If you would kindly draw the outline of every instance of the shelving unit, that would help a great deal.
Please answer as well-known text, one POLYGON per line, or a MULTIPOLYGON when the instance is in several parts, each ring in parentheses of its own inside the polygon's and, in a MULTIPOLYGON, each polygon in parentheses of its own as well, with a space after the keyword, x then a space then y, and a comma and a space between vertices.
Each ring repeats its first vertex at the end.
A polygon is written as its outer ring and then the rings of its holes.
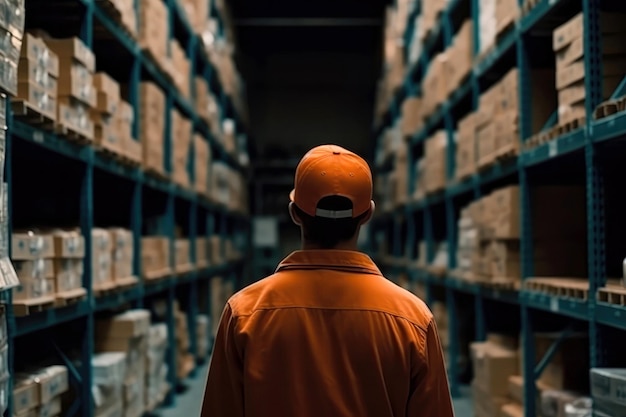
MULTIPOLYGON (((76 143, 14 117, 7 98, 6 180, 9 185, 9 215, 13 226, 26 227, 56 223, 59 227, 79 225, 85 240, 83 286, 87 291, 86 297, 68 306, 49 309, 21 317, 13 315, 11 291, 3 292, 7 313, 11 376, 15 361, 25 362, 20 349, 30 345, 43 355, 56 355, 59 363, 68 366, 70 385, 78 395, 68 415, 93 416, 94 412, 92 392, 95 319, 129 308, 145 308, 160 300, 166 300, 165 321, 169 326, 168 353, 168 381, 171 387, 164 405, 174 406, 176 388, 183 383, 176 375, 176 356, 174 304, 178 300, 187 314, 191 352, 197 365, 196 316, 200 313, 211 316, 211 278, 218 276, 231 281, 237 289, 246 267, 245 258, 227 259, 222 263, 149 281, 142 277, 141 237, 152 233, 170 238, 170 267, 174 267, 176 228, 182 228, 190 241, 189 260, 196 264, 196 238, 217 236, 231 240, 242 255, 248 252, 249 222, 246 213, 233 211, 171 181, 152 176, 141 168, 123 164, 91 146, 76 143), (95 227, 125 227, 133 232, 133 274, 140 278, 137 285, 96 296, 92 286, 93 275, 91 257, 93 244, 91 231, 95 227)), ((185 50, 191 65, 189 77, 191 96, 188 100, 174 88, 170 79, 111 16, 104 1, 82 0, 56 2, 28 0, 26 4, 27 29, 38 27, 58 37, 78 36, 96 55, 97 70, 106 72, 127 88, 126 98, 134 110, 133 137, 138 141, 140 126, 139 83, 145 79, 156 83, 166 94, 165 121, 169 128, 171 108, 175 108, 192 121, 193 131, 207 140, 212 152, 212 161, 222 161, 246 176, 248 171, 213 135, 195 107, 195 79, 200 76, 207 81, 210 89, 219 99, 223 117, 234 120, 238 133, 243 132, 244 122, 220 83, 199 36, 195 33, 176 0, 164 0, 170 15, 168 27, 169 38, 176 38, 185 50), (52 16, 64 16, 62 23, 52 16)), ((164 154, 166 172, 172 172, 171 159, 175 139, 166 128, 164 154)), ((194 145, 190 149, 188 173, 194 185, 194 145)), ((12 400, 9 394, 9 407, 5 415, 13 416, 12 400)), ((213 4, 210 12, 213 17, 221 17, 213 4)), ((134 0, 135 12, 139 13, 139 1, 134 0)))
MULTIPOLYGON (((594 112, 603 100, 600 22, 600 10, 624 12, 624 5, 611 0, 557 0, 519 1, 520 15, 511 29, 497 40, 496 45, 484 54, 479 54, 479 0, 451 0, 423 44, 420 59, 407 69, 405 82, 394 94, 391 104, 373 131, 376 139, 400 118, 402 103, 408 97, 421 95, 423 77, 435 53, 449 46, 455 30, 463 19, 473 19, 474 64, 471 73, 409 139, 408 195, 413 196, 417 180, 413 160, 424 153, 424 141, 440 128, 447 136, 447 173, 445 189, 416 201, 412 200, 378 216, 371 227, 370 251, 391 278, 407 273, 413 284, 424 286, 428 304, 432 306, 435 292, 447 304, 449 317, 449 376, 453 396, 459 395, 461 369, 457 366, 463 347, 459 338, 461 316, 473 315, 471 340, 484 341, 490 331, 519 330, 524 366, 524 416, 535 416, 536 394, 535 382, 554 353, 554 348, 543 358, 535 356, 533 334, 540 331, 564 331, 572 327, 589 333, 590 367, 617 367, 625 365, 613 341, 624 337, 626 310, 623 299, 599 298, 599 290, 607 286, 607 277, 622 277, 621 264, 625 255, 623 239, 617 231, 622 223, 619 213, 624 203, 620 192, 623 182, 619 167, 623 162, 626 113, 619 111, 600 119, 593 118, 594 112), (573 291, 549 292, 529 288, 527 280, 533 276, 533 246, 531 188, 543 184, 578 184, 586 188, 587 256, 588 269, 580 295, 573 291), (521 261, 521 289, 503 288, 457 279, 452 272, 456 269, 457 224, 461 208, 496 189, 511 184, 520 186, 521 261), (462 180, 456 179, 455 170, 457 127, 459 120, 478 108, 481 94, 515 66, 518 70, 519 124, 520 151, 515 156, 500 160, 462 180), (581 11, 584 17, 584 63, 587 75, 584 80, 586 119, 580 126, 570 126, 530 147, 532 136, 548 132, 557 124, 558 108, 541 129, 532 128, 540 121, 533 119, 533 104, 542 97, 532 97, 532 70, 539 68, 555 69, 552 35, 555 28, 567 22, 581 11), (419 239, 426 243, 426 264, 433 261, 436 240, 447 242, 449 256, 445 275, 437 277, 430 268, 414 266, 419 239), (386 251, 378 245, 381 241, 388 247, 386 251), (516 314, 508 317, 512 305, 516 314)), ((419 5, 409 15, 409 24, 404 38, 409 49, 419 5)), ((613 99, 624 96, 623 81, 612 95, 613 99)), ((545 91, 545 95, 554 97, 556 92, 545 91)))

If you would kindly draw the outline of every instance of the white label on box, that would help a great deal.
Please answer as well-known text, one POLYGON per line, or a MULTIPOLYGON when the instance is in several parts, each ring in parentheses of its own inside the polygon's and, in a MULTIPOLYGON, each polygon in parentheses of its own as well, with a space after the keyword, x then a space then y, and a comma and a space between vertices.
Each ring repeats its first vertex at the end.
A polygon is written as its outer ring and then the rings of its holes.
POLYGON ((253 225, 253 242, 256 247, 275 247, 279 244, 278 229, 278 220, 274 217, 255 217, 253 225))

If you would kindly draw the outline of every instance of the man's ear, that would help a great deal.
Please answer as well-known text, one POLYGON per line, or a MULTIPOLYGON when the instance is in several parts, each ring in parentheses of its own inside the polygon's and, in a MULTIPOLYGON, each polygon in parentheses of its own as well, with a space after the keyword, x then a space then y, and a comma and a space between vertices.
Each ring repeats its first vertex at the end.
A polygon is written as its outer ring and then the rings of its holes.
POLYGON ((368 211, 366 216, 364 216, 364 217, 360 223, 360 227, 361 226, 369 222, 371 219, 375 211, 375 203, 372 199, 372 201, 370 201, 370 208, 368 211))
POLYGON ((302 222, 295 209, 295 206, 293 202, 290 202, 288 208, 290 216, 294 224, 301 226, 302 222))

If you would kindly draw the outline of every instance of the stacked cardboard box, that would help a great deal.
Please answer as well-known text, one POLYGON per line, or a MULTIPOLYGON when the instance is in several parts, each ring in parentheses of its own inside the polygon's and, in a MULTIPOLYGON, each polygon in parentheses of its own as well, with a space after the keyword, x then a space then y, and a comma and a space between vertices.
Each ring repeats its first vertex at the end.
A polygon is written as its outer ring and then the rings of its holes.
POLYGON ((173 152, 173 181, 186 189, 190 187, 190 179, 188 167, 192 135, 192 125, 190 120, 182 115, 176 108, 171 110, 171 124, 173 152))
POLYGON ((202 31, 209 15, 209 0, 178 0, 181 7, 185 12, 186 17, 195 33, 198 34, 202 31))
POLYGON ((147 279, 157 279, 169 275, 171 272, 170 257, 170 241, 167 237, 161 236, 152 236, 150 237, 142 237, 142 276, 147 279))
POLYGON ((188 317, 186 313, 181 310, 177 302, 175 302, 174 307, 175 327, 176 349, 176 360, 177 366, 176 373, 179 380, 185 379, 193 369, 195 365, 195 358, 193 354, 189 352, 190 348, 189 330, 188 323, 188 317))
POLYGON ((22 44, 17 75, 17 102, 12 105, 18 114, 25 114, 27 110, 23 107, 31 109, 52 121, 56 120, 57 104, 57 82, 59 74, 59 61, 57 55, 50 50, 42 39, 27 33, 22 44), (17 103, 24 103, 22 108, 16 108, 17 103))
POLYGON ((109 7, 105 8, 105 10, 110 10, 111 5, 113 7, 114 11, 113 10, 114 17, 123 28, 135 38, 136 38, 138 33, 137 16, 135 6, 133 0, 98 0, 98 2, 107 3, 109 7))
POLYGON ((9 2, 5 0, 2 5, 7 11, 3 17, 0 27, 2 31, 3 43, 3 58, 0 62, 0 68, 1 72, 0 79, 0 89, 12 96, 16 96, 18 85, 17 70, 22 41, 24 34, 25 12, 25 0, 15 0, 9 2))
POLYGON ((496 33, 496 37, 505 33, 511 28, 520 15, 520 6, 518 0, 495 0, 495 11, 496 33))
MULTIPOLYGON (((525 403, 524 394, 524 377, 520 375, 511 375, 508 379, 508 391, 507 398, 508 402, 502 406, 501 412, 504 417, 523 417, 524 403, 525 403)), ((536 381, 536 388, 537 392, 536 401, 536 415, 539 417, 558 417, 555 415, 545 415, 541 411, 541 400, 542 392, 548 388, 540 381, 536 381)), ((521 353, 519 353, 521 360, 521 353)))
POLYGON ((169 12, 166 3, 160 0, 139 0, 139 22, 138 39, 141 49, 145 51, 158 63, 162 65, 168 58, 168 16, 169 12))
MULTIPOLYGON (((585 81, 586 69, 584 63, 584 18, 582 12, 558 28, 553 32, 553 48, 556 54, 556 88, 558 92, 559 110, 559 124, 565 124, 574 120, 586 117, 585 104, 586 93, 584 79, 585 81)), ((601 35, 601 44, 603 100, 607 100, 620 83, 626 70, 626 47, 623 42, 626 31, 623 23, 626 17, 623 13, 616 13, 600 12, 599 20, 601 35)))
POLYGON ((210 321, 209 316, 200 314, 196 316, 196 332, 197 354, 198 359, 207 359, 209 355, 210 351, 210 347, 209 326, 210 321))
POLYGON ((96 105, 96 95, 93 80, 95 69, 95 54, 78 38, 55 39, 48 37, 44 37, 45 44, 59 57, 59 66, 57 120, 62 132, 66 130, 75 131, 89 140, 94 140, 94 125, 90 117, 91 111, 96 105))
MULTIPOLYGON (((520 280, 521 272, 520 232, 520 191, 518 186, 510 186, 498 189, 463 209, 458 225, 459 229, 459 248, 457 252, 458 275, 471 280, 485 281, 502 280, 516 282, 520 280)), ((586 276, 586 249, 584 201, 584 187, 541 186, 531 189, 533 247, 534 271, 535 276, 562 276, 567 277, 586 276)))
POLYGON ((166 395, 170 388, 168 381, 168 366, 166 360, 166 355, 168 344, 168 328, 165 323, 151 324, 148 335, 146 366, 146 383, 145 398, 146 410, 151 411, 164 401, 166 395))
MULTIPOLYGON (((2 271, 3 284, 2 289, 9 290, 18 286, 19 286, 20 282, 9 255, 10 240, 9 229, 10 220, 9 215, 8 192, 8 185, 5 181, 0 184, 0 267, 2 271)), ((0 161, 0 166, 3 165, 0 161)), ((2 155, 0 151, 0 156, 2 155)))
POLYGON ((421 116, 421 99, 418 97, 407 97, 403 103, 401 111, 402 117, 402 121, 401 128, 403 136, 410 137, 417 133, 422 128, 423 124, 421 116))
POLYGON ((196 248, 196 266, 200 269, 205 268, 209 266, 209 254, 208 250, 209 246, 208 243, 208 239, 204 237, 196 238, 195 246, 196 248))
POLYGON ((95 227, 92 231, 92 284, 95 291, 111 289, 115 287, 115 282, 113 278, 112 258, 113 248, 112 236, 108 230, 95 227))
POLYGON ((446 6, 446 0, 433 0, 422 2, 422 27, 417 30, 421 30, 421 41, 425 40, 430 33, 435 27, 438 21, 440 14, 445 10, 446 6))
POLYGON ((194 266, 191 261, 191 241, 187 238, 179 238, 175 240, 175 271, 178 273, 185 273, 193 270, 194 266))
POLYGON ((62 408, 63 404, 62 399, 63 395, 69 391, 69 379, 67 367, 59 365, 54 365, 31 372, 20 373, 16 374, 13 386, 13 416, 57 416, 62 415, 62 408))
POLYGON ((123 352, 107 352, 103 353, 97 353, 92 357, 91 364, 93 371, 93 375, 92 390, 95 408, 94 413, 96 416, 123 415, 123 404, 120 400, 124 394, 124 385, 126 374, 127 353, 123 352))
POLYGON ((20 284, 17 288, 13 289, 13 301, 19 301, 32 300, 53 301, 54 287, 54 265, 52 259, 54 256, 54 245, 52 237, 48 235, 43 235, 30 230, 15 230, 12 235, 12 258, 20 284))
POLYGON ((181 93, 183 97, 188 98, 190 97, 190 86, 191 63, 187 56, 185 51, 176 39, 172 39, 170 42, 171 64, 170 69, 170 74, 176 87, 181 93))
POLYGON ((121 228, 112 228, 108 230, 111 235, 112 245, 112 278, 117 283, 124 282, 133 276, 134 250, 134 242, 133 233, 129 230, 121 228))
POLYGON ((216 136, 220 136, 221 126, 220 121, 221 119, 220 108, 214 95, 210 90, 206 80, 200 77, 196 77, 195 83, 196 93, 196 106, 199 117, 209 124, 213 134, 216 136))
POLYGON ((120 85, 106 73, 100 72, 95 74, 93 79, 97 98, 95 107, 92 111, 92 119, 94 123, 95 133, 95 144, 115 154, 123 154, 124 143, 123 143, 119 133, 119 125, 117 119, 119 112, 118 108, 121 98, 120 85))
POLYGON ((518 70, 514 68, 504 75, 500 80, 481 95, 479 109, 475 119, 478 167, 480 168, 491 165, 498 156, 508 154, 517 154, 520 144, 518 121, 519 109, 518 78, 518 70))
POLYGON ((133 134, 133 127, 135 119, 135 115, 133 107, 127 102, 121 99, 118 105, 116 117, 117 130, 122 148, 122 155, 137 165, 141 165, 142 161, 142 143, 133 134))
POLYGON ((421 111, 423 118, 427 119, 434 114, 439 107, 444 103, 447 98, 448 92, 448 87, 446 73, 446 67, 448 64, 448 56, 447 52, 442 52, 435 56, 429 65, 422 85, 423 90, 421 111))
POLYGON ((480 54, 484 54, 490 50, 495 45, 497 29, 496 12, 496 0, 479 0, 479 9, 480 13, 478 26, 479 30, 479 36, 480 54))
POLYGON ((209 237, 208 242, 209 261, 211 265, 215 266, 223 264, 225 261, 223 251, 223 244, 221 236, 217 234, 215 234, 209 237))
POLYGON ((445 66, 446 74, 447 96, 458 88, 471 71, 473 62, 473 25, 472 21, 468 19, 463 24, 458 31, 451 44, 446 51, 447 61, 445 66))
POLYGON ((140 121, 141 143, 143 155, 143 163, 144 169, 163 175, 166 175, 164 164, 164 142, 165 120, 166 113, 165 108, 165 96, 163 92, 156 84, 149 82, 142 82, 140 86, 140 121))
POLYGON ((474 375, 472 387, 475 417, 500 417, 501 408, 508 403, 508 381, 510 376, 519 374, 519 360, 516 341, 504 336, 493 334, 489 334, 486 342, 473 342, 470 346, 474 375))
POLYGON ((445 188, 447 179, 446 172, 446 155, 448 138, 445 131, 441 130, 436 132, 426 141, 425 148, 425 191, 427 194, 436 192, 445 188))
POLYGON ((209 168, 212 163, 212 152, 209 143, 202 135, 194 134, 195 178, 194 177, 195 182, 194 187, 197 193, 203 196, 207 196, 209 187, 209 168))
POLYGON ((475 125, 475 113, 470 113, 459 121, 457 126, 456 147, 456 166, 455 177, 457 180, 461 180, 473 175, 476 171, 476 148, 475 125))
POLYGON ((130 310, 112 317, 113 318, 99 320, 96 324, 96 334, 95 348, 97 352, 124 352, 126 357, 123 381, 122 405, 125 417, 139 417, 145 412, 145 384, 147 345, 147 340, 150 327, 150 312, 146 310, 130 310))
POLYGON ((85 289, 82 287, 83 267, 83 261, 86 255, 84 238, 78 230, 56 230, 51 232, 54 246, 54 256, 53 260, 54 268, 54 290, 57 298, 70 297, 74 295, 80 295, 85 293, 85 289))

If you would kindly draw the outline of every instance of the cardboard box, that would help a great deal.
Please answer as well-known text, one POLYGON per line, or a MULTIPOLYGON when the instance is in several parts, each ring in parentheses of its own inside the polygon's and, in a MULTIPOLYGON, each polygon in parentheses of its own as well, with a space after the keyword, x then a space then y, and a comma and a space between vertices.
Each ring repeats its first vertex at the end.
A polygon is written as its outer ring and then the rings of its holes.
POLYGON ((446 163, 446 154, 448 137, 445 131, 437 131, 426 141, 425 148, 426 172, 425 170, 426 178, 425 189, 427 193, 438 191, 445 188, 447 180, 446 163))
POLYGON ((83 280, 82 280, 84 271, 82 259, 70 258, 68 259, 55 259, 54 262, 55 275, 54 282, 54 291, 57 293, 65 293, 82 287, 83 280))
POLYGON ((507 28, 511 28, 516 20, 519 18, 520 10, 519 4, 517 0, 496 0, 495 5, 496 33, 496 35, 502 34, 507 28))
POLYGON ((189 239, 176 239, 175 244, 175 257, 176 267, 183 267, 191 265, 190 252, 191 252, 190 241, 189 239))
POLYGON ((416 134, 420 130, 423 125, 423 121, 421 115, 421 99, 417 97, 407 97, 403 103, 401 112, 402 114, 402 127, 401 127, 403 135, 407 137, 416 134))
POLYGON ((476 384, 483 392, 492 397, 505 397, 508 393, 508 378, 512 375, 517 375, 518 371, 519 359, 515 350, 506 349, 489 342, 473 342, 470 346, 472 362, 474 367, 474 379, 473 384, 476 384))
POLYGON ((158 0, 139 0, 139 20, 138 37, 139 43, 142 49, 150 53, 155 59, 160 60, 167 57, 168 39, 168 16, 169 12, 165 3, 158 0))
MULTIPOLYGON (((556 28, 553 33, 553 51, 559 51, 569 45, 577 39, 582 37, 584 30, 584 14, 581 12, 567 22, 556 28)), ((621 34, 626 32, 623 23, 626 18, 626 14, 613 12, 599 12, 599 25, 602 34, 621 34)))
POLYGON ((111 236, 112 246, 112 276, 113 280, 125 279, 133 276, 134 248, 134 238, 132 232, 129 230, 118 228, 113 228, 108 230, 111 236))
POLYGON ((211 150, 208 142, 202 135, 196 134, 194 136, 195 170, 194 187, 196 192, 202 195, 208 195, 209 177, 209 167, 211 163, 211 150))
POLYGON ((107 229, 95 228, 92 231, 92 278, 94 288, 99 288, 105 285, 113 283, 113 259, 112 261, 113 244, 111 234, 107 229))
POLYGON ((497 147, 496 128, 495 123, 491 122, 483 125, 476 130, 477 155, 478 167, 481 168, 491 163, 495 159, 496 145, 497 147))
POLYGON ((165 118, 166 114, 165 109, 165 96, 161 89, 155 84, 148 82, 142 82, 140 86, 140 122, 141 142, 143 157, 143 165, 145 169, 152 170, 158 173, 165 174, 164 157, 164 144, 165 118))
POLYGON ((152 277, 153 274, 165 274, 169 273, 171 267, 170 262, 170 242, 167 237, 157 236, 153 236, 151 237, 142 237, 142 273, 144 277, 152 277))

